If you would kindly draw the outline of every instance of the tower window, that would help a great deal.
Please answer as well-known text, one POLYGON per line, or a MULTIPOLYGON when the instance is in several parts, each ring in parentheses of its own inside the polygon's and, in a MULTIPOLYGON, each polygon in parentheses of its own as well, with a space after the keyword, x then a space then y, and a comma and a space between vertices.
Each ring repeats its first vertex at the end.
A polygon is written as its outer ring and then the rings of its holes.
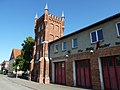
POLYGON ((44 29, 44 25, 45 24, 41 23, 41 29, 44 29))
POLYGON ((39 58, 39 52, 37 50, 36 56, 36 60, 40 59, 39 58))
POLYGON ((39 25, 38 30, 39 33, 41 28, 41 27, 39 25))
POLYGON ((40 38, 39 36, 37 40, 37 45, 41 44, 39 43, 40 39, 40 38))
POLYGON ((59 26, 56 25, 56 31, 59 32, 59 26))
POLYGON ((51 25, 51 30, 55 29, 54 28, 54 26, 51 22, 50 27, 51 25))

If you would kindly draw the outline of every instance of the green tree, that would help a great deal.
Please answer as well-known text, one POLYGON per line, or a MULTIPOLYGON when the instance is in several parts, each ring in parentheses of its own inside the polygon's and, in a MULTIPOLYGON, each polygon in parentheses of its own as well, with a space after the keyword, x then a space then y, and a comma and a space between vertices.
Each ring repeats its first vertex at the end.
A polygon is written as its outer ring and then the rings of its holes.
POLYGON ((22 55, 18 55, 20 56, 17 56, 14 62, 13 67, 14 70, 17 71, 17 66, 19 66, 19 70, 22 70, 23 68, 23 67, 25 60, 24 60, 22 55))
POLYGON ((24 61, 23 70, 25 71, 30 69, 30 60, 31 62, 33 52, 34 40, 32 37, 27 37, 25 41, 24 39, 24 42, 22 44, 23 48, 22 49, 22 55, 24 60, 22 61, 24 61))
POLYGON ((34 39, 31 37, 27 37, 26 40, 23 41, 22 46, 21 55, 17 56, 13 65, 13 69, 16 70, 17 70, 17 66, 21 67, 18 69, 21 70, 26 71, 30 69, 30 62, 32 58, 33 49, 34 43, 34 39))

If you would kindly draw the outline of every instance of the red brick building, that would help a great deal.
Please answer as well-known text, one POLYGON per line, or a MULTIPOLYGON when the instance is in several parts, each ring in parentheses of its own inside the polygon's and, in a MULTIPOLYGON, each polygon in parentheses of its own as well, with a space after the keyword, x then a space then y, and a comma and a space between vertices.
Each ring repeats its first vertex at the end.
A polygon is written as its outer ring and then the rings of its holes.
POLYGON ((48 49, 48 43, 54 40, 58 39, 63 36, 64 28, 64 15, 62 12, 62 17, 60 18, 56 17, 58 16, 53 15, 48 12, 48 7, 47 4, 44 10, 44 13, 39 19, 36 13, 36 15, 34 25, 35 39, 35 43, 33 55, 33 59, 31 61, 31 71, 30 69, 31 73, 31 80, 41 83, 48 83, 50 82, 49 73, 49 66, 48 49))

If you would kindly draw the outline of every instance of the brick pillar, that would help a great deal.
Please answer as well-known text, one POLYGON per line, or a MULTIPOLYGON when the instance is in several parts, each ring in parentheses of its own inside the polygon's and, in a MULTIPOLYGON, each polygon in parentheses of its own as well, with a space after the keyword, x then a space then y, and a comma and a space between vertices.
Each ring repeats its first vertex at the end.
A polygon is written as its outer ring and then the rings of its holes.
POLYGON ((50 83, 49 70, 49 62, 48 60, 47 62, 48 58, 47 56, 47 60, 45 62, 45 84, 49 84, 50 83))

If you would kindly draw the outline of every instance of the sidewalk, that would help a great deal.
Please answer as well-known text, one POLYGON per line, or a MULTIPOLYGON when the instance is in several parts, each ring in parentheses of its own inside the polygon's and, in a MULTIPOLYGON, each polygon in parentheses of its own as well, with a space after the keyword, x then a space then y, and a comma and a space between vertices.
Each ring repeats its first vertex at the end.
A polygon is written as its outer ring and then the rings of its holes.
POLYGON ((42 84, 30 81, 24 80, 25 79, 14 78, 10 78, 8 77, 9 80, 14 83, 27 87, 34 90, 87 90, 89 89, 84 89, 73 87, 60 85, 54 84, 42 84))

